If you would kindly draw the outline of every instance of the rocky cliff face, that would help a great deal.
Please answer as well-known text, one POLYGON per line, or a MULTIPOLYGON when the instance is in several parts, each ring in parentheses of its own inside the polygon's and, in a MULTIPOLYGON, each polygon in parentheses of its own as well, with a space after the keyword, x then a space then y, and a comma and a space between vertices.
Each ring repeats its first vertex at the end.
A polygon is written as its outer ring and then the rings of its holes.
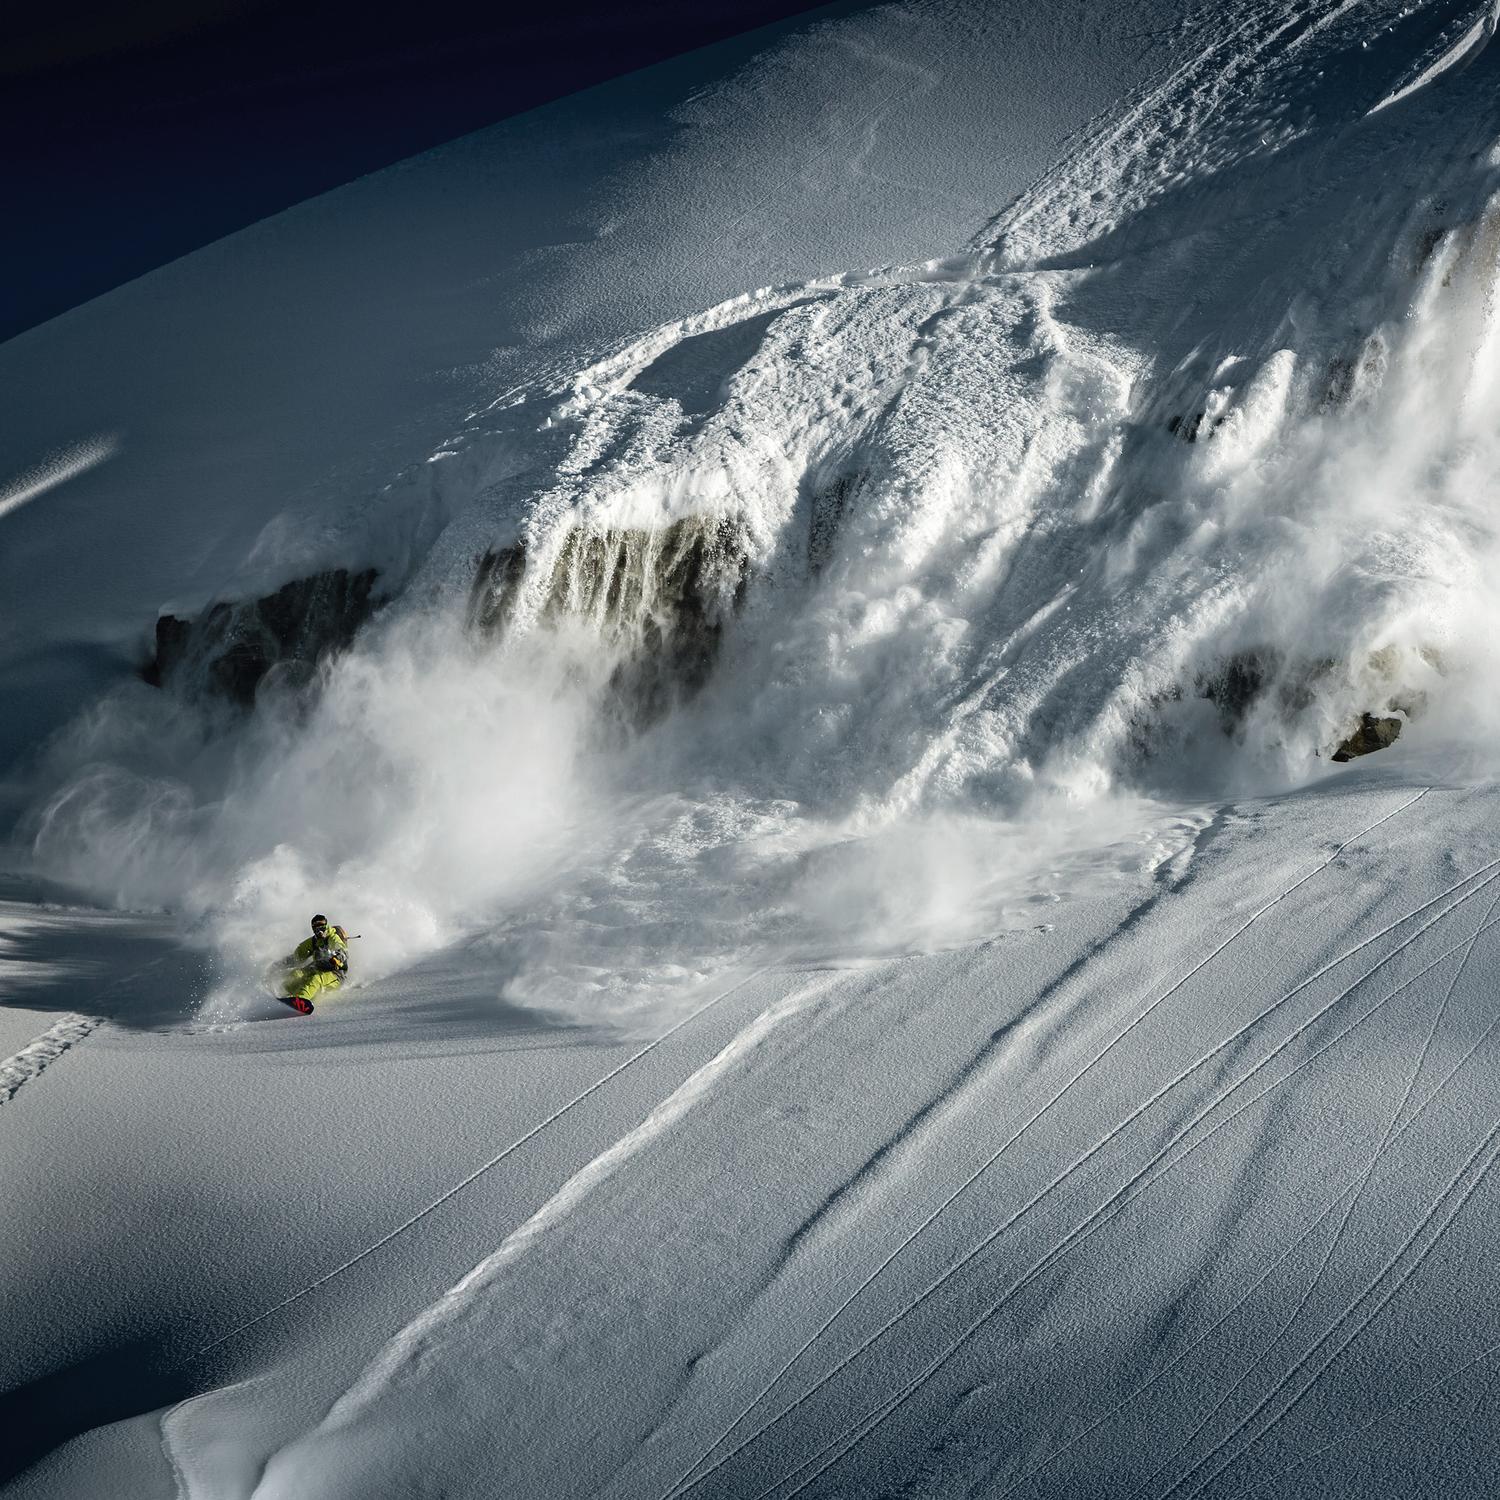
POLYGON ((190 696, 217 695, 243 708, 253 707, 259 687, 271 676, 292 684, 310 677, 317 664, 336 651, 346 649, 378 605, 375 569, 353 572, 340 568, 290 582, 274 593, 259 599, 219 602, 193 620, 165 614, 157 620, 153 655, 141 673, 148 683, 190 696))
POLYGON ((1331 757, 1333 761, 1341 763, 1389 747, 1399 736, 1404 722, 1399 718, 1391 716, 1378 717, 1364 712, 1358 728, 1341 742, 1331 757))
POLYGON ((744 593, 750 547, 742 526, 728 517, 687 518, 660 528, 573 526, 547 563, 530 556, 524 542, 489 552, 481 559, 470 596, 469 616, 472 627, 497 641, 510 629, 524 604, 529 618, 544 629, 573 619, 589 623, 612 662, 607 679, 607 704, 631 724, 650 723, 702 688, 712 669, 726 624, 744 593))

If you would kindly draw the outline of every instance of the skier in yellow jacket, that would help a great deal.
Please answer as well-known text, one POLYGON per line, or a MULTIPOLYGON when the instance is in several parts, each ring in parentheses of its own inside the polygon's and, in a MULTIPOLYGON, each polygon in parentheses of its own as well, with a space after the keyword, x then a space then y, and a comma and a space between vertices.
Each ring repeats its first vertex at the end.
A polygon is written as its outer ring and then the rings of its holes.
POLYGON ((342 925, 330 925, 326 916, 317 913, 311 920, 312 935, 300 943, 278 966, 282 971, 279 982, 280 999, 301 1014, 312 1014, 314 995, 338 989, 349 970, 348 935, 342 925))

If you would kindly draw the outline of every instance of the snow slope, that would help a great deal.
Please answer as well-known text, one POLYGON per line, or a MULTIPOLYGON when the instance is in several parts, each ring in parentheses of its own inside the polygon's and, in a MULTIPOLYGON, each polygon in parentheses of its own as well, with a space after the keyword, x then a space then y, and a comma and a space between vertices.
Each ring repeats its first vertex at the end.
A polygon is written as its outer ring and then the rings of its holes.
POLYGON ((1469 1411, 1500 1347, 1486 1267, 1497 1205, 1481 1184, 1500 1147, 1491 1094, 1494 1020, 1485 973, 1495 951, 1494 843, 1457 833, 1475 821, 1493 827, 1494 798, 1389 779, 1317 799, 1230 806, 1153 886, 1092 917, 1097 946, 1063 957, 1047 939, 880 967, 816 973, 618 1144, 393 1341, 308 1438, 273 1459, 255 1494, 475 1493, 644 1495, 1233 1493, 1484 1494, 1494 1462, 1493 1428, 1469 1411))
MULTIPOLYGON (((107 679, 109 692, 12 777, 29 879, 172 914, 111 917, 42 886, 6 904, 8 970, 37 1020, 0 1073, 24 1235, 9 1281, 25 1319, 7 1376, 32 1438, 16 1494, 90 1494, 110 1484, 177 1495, 1489 1494, 1496 1454, 1487 1383, 1500 1341, 1485 1271, 1494 1154, 1495 609, 1500 145, 1492 4, 1245 0, 1190 14, 1162 4, 1095 14, 937 3, 853 10, 557 109, 578 130, 750 55, 642 138, 607 185, 573 184, 602 231, 588 251, 534 256, 474 335, 515 340, 416 408, 414 345, 393 341, 387 396, 286 464, 303 488, 223 498, 180 563, 161 557, 160 535, 192 532, 192 479, 149 508, 119 585, 10 636, 8 684, 41 725, 107 679), (119 657, 138 613, 259 591, 332 564, 379 566, 391 602, 308 687, 266 686, 243 716, 184 678, 160 690, 104 669, 63 673, 54 710, 21 691, 86 635, 119 657), (296 1027, 249 1025, 258 966, 313 906, 352 917, 363 989, 296 1027), (385 434, 335 479, 352 436, 379 414, 385 434), (185 1145, 186 1177, 150 1164, 165 1140, 185 1145), (164 1257, 183 1268, 159 1302, 144 1291, 164 1257), (46 1144, 89 1172, 39 1173, 46 1144), (999 153, 1000 120, 1030 132, 999 153)), ((60 362, 78 340, 128 352, 131 326, 284 236, 304 248, 377 212, 408 224, 432 183, 467 183, 520 140, 508 126, 288 215, 38 335, 60 362)), ((51 556, 79 519, 51 498, 126 495, 120 456, 18 480, 7 516, 51 556)), ((320 356, 373 380, 360 345, 332 339, 320 356)), ((217 427, 183 450, 223 463, 217 427)))
POLYGON ((875 262, 919 259, 931 244, 956 241, 1047 166, 1062 140, 1157 63, 1159 44, 1143 35, 1161 5, 1125 4, 1104 17, 1073 0, 1036 14, 1023 7, 836 5, 548 106, 405 162, 257 225, 0 346, 1 597, 17 602, 3 617, 0 688, 30 705, 26 720, 0 724, 0 763, 7 765, 137 659, 159 609, 200 605, 351 557, 351 517, 374 525, 385 485, 435 451, 473 409, 546 369, 575 369, 599 350, 753 287, 875 262), (66 609, 29 605, 41 576, 66 592, 66 609), (961 142, 1003 142, 1003 149, 953 150, 961 142))

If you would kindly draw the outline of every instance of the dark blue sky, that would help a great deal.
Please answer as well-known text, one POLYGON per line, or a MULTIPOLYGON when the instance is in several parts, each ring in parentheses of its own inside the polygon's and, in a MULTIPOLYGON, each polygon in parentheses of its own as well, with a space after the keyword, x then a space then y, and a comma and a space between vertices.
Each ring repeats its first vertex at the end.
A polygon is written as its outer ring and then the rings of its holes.
POLYGON ((6 222, 4 275, 0 275, 0 340, 264 216, 420 150, 608 78, 810 8, 804 0, 648 0, 637 5, 575 0, 514 15, 494 1, 436 0, 387 8, 341 0, 54 0, 0 21, 0 214, 6 222))

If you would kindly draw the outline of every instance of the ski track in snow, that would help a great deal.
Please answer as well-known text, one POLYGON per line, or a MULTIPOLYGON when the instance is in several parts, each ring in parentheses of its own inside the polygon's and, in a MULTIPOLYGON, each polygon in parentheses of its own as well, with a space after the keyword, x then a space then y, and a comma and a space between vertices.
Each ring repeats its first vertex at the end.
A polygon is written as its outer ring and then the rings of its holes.
POLYGON ((188 1358, 197 1359, 298 1302, 323 1287, 412 1228, 555 1123, 684 1028, 765 972, 758 969, 695 1009, 584 1089, 427 1205, 357 1253, 272 1306, 197 1349, 188 1358))
MULTIPOLYGON (((19 1052, 0 1064, 0 1104, 12 1098, 25 1083, 39 1074, 58 1058, 105 1024, 106 1017, 67 1012, 19 1052)), ((164 955, 138 965, 129 972, 101 985, 91 987, 96 1000, 133 983, 143 974, 167 961, 164 955)))
MULTIPOLYGON (((1201 1145, 1201 1140, 1150 1177, 1145 1176, 1197 1125, 1307 1029, 1377 973, 1394 957, 1415 942, 1431 928, 1464 905, 1473 896, 1500 877, 1492 874, 1482 881, 1481 885, 1438 913, 1408 938, 1404 939, 1349 986, 1320 1008, 1226 1090, 1219 1094, 1195 1116, 1189 1125, 1182 1129, 1104 1204, 1055 1245, 1014 1283, 998 1301, 994 1303, 953 1340, 899 1391, 850 1430, 821 1448, 789 1474, 757 1493, 755 1500, 763 1500, 805 1469, 828 1455, 825 1461, 795 1489, 789 1492, 788 1497, 800 1493, 871 1435, 913 1397, 940 1368, 975 1337, 1014 1296, 1047 1270, 1064 1254, 1087 1238, 1162 1175, 1171 1170, 1201 1145)), ((803 1397, 773 1420, 772 1426, 835 1377, 906 1316, 914 1311, 952 1276, 964 1267, 1035 1206, 1064 1182, 1080 1167, 1144 1113, 1200 1068, 1234 1044, 1238 1039, 1298 993, 1329 972, 1443 898, 1439 896, 1428 902, 1327 964, 1242 1028, 1177 1076, 1137 1109, 1109 1134, 1055 1178, 1038 1194, 945 1272, 914 1301, 902 1308, 852 1354, 839 1364, 803 1397)), ((1446 896, 1500 864, 1496 859, 1442 894, 1446 896)), ((1257 1096, 1219 1125, 1212 1134, 1258 1100, 1257 1096)), ((1301 1068, 1304 1063, 1269 1087, 1278 1087, 1301 1068)), ((1356 1023, 1361 1022, 1392 997, 1388 996, 1356 1023)), ((1460 943, 1442 957, 1447 958, 1460 949, 1460 943)), ((1486 1144, 1493 1138, 1493 1131, 1486 1144)))
MULTIPOLYGON (((1139 208, 1145 194, 1160 188, 1161 154, 1160 118, 1176 116, 1189 128, 1211 120, 1245 77, 1278 53, 1289 57, 1364 4, 1366 0, 1341 0, 1319 16, 1300 1, 1250 12, 1238 26, 1222 29, 1201 50, 1160 81, 1147 87, 1134 105, 1112 112, 1015 203, 991 221, 974 243, 977 250, 1005 246, 1005 266, 1023 266, 1044 252, 1040 243, 1031 243, 1014 262, 1007 241, 1031 221, 1040 220, 1039 241, 1068 222, 1071 239, 1086 240, 1101 234, 1104 224, 1074 219, 1076 204, 1101 195, 1079 186, 1122 173, 1134 188, 1139 175, 1146 187, 1108 199, 1112 219, 1139 208)), ((1053 242, 1045 252, 1055 254, 1063 247, 1053 242)))
MULTIPOLYGON (((1074 1231, 1079 1236, 1075 1242, 1071 1236, 1054 1247, 1017 1282, 1007 1297, 1022 1290, 1036 1277, 1051 1269, 1062 1253, 1071 1248, 1073 1244, 1081 1244, 1098 1228, 1113 1219, 1137 1197, 1150 1188, 1157 1179, 1173 1169, 1205 1145, 1220 1131, 1237 1120, 1250 1109, 1323 1055, 1334 1048, 1359 1027, 1385 1007, 1389 1002, 1431 971, 1473 942, 1472 938, 1453 946, 1363 1012, 1326 1042, 1322 1043, 1286 1073, 1261 1089, 1230 1113, 1226 1115, 1189 1147, 1151 1176, 1147 1177, 1152 1168, 1162 1161, 1163 1157, 1216 1108, 1230 1096, 1239 1085, 1247 1081, 1263 1066, 1332 1008, 1351 993, 1352 989, 1345 992, 1318 1012, 1282 1042, 1260 1063, 1248 1073, 1242 1076, 1226 1093, 1200 1112, 1186 1129, 1180 1132, 1133 1178, 1121 1188, 1074 1231)), ((1339 1227, 1341 1231, 1373 1166, 1374 1162, 1358 1183, 1345 1188, 1329 1205, 1315 1223, 1320 1226, 1339 1204, 1347 1198, 1349 1205, 1339 1227)), ((1332 1254, 1331 1247, 1298 1307, 1272 1341, 1272 1348, 1291 1326, 1317 1286, 1332 1254)), ((1173 1364, 1177 1363, 1202 1342, 1201 1338, 1183 1350, 1173 1364)), ((1173 1365, 1168 1365, 1159 1375, 1139 1389, 1148 1389, 1153 1382, 1171 1369, 1173 1365)), ((1381 1147, 1381 1151, 1405 1131, 1403 1126, 1381 1147)), ((1226 1402, 1241 1382, 1237 1381, 1226 1392, 1226 1402)), ((1488 923, 1478 930, 1482 933, 1498 923, 1488 923)), ((1295 1244, 1300 1247, 1308 1237, 1306 1233, 1295 1244)), ((1242 1302, 1243 1298, 1231 1305, 1231 1311, 1242 1302)), ((1147 1486, 1143 1486, 1134 1493, 1142 1494, 1147 1486)), ((1126 1403, 1121 1403, 1114 1411, 1121 1410, 1126 1403)), ((1336 1247, 1338 1236, 1337 1232, 1333 1240, 1336 1247)), ((992 1310, 999 1311, 999 1305, 992 1310)))
POLYGON ((1208 1454, 1179 1478, 1160 1498, 1166 1500, 1180 1491, 1221 1452, 1250 1427, 1350 1319, 1356 1320, 1350 1332, 1332 1348, 1306 1381, 1260 1430, 1249 1437, 1239 1452, 1228 1457, 1187 1494, 1199 1495, 1295 1409, 1316 1383, 1421 1266, 1500 1155, 1500 1121, 1496 1122, 1449 1180, 1373 1281, 1308 1351, 1284 1372, 1273 1388, 1208 1454), (1476 1162, 1482 1163, 1455 1198, 1454 1193, 1476 1162), (1424 1242, 1403 1268, 1400 1263, 1420 1240, 1424 1242), (1435 1229, 1430 1228, 1450 1198, 1454 1199, 1435 1229))
MULTIPOLYGON (((1314 1051, 1291 1072, 1299 1071, 1339 1042, 1402 991, 1460 952, 1464 956, 1447 988, 1391 1120, 1367 1167, 1356 1181, 1343 1188, 1324 1208, 1313 1223, 1219 1319, 1152 1377, 1065 1444, 1046 1456, 1040 1464, 1017 1479, 997 1500, 1018 1491, 1075 1444, 1082 1441, 1155 1384, 1204 1342, 1297 1250, 1301 1248, 1342 1203, 1346 1205, 1334 1235, 1322 1257, 1313 1278, 1292 1311, 1241 1376, 1231 1384, 1199 1424, 1178 1445, 1153 1474, 1132 1493, 1131 1500, 1146 1494, 1153 1480, 1170 1461, 1189 1446, 1294 1326, 1321 1284, 1354 1211, 1378 1163, 1500 1028, 1499 1015, 1435 1085, 1409 1117, 1401 1120, 1451 996, 1480 936, 1500 925, 1493 914, 1500 901, 1498 896, 1472 935, 1446 949, 1380 1001, 1314 1051)), ((1288 1073, 1214 1128, 1213 1134, 1292 1075, 1288 1073)))
POLYGON ((1266 1474, 1246 1487, 1233 1492, 1229 1500, 1255 1493, 1275 1481, 1284 1478, 1318 1459, 1368 1433, 1396 1413, 1414 1405, 1488 1359, 1500 1352, 1500 1341, 1475 1354, 1441 1376, 1425 1383, 1409 1396, 1387 1406, 1357 1426, 1288 1465, 1266 1474))
MULTIPOLYGON (((829 1316, 781 1368, 729 1428, 709 1446, 699 1464, 723 1444, 870 1286, 1014 1145, 1051 1110, 1157 1008, 1191 980, 1269 912, 1334 863, 1349 848, 1420 801, 1431 788, 1424 789, 1340 844, 1322 863, 1267 902, 1147 1006, 1121 1031, 930 1213, 829 1316)), ((691 1491, 807 1400, 902 1319, 916 1309, 952 1275, 992 1241, 985 1241, 882 1327, 815 1386, 703 1472, 685 1475, 668 1493, 667 1500, 691 1491)), ((1206 1056, 1143 1105, 992 1235, 991 1240, 1019 1219, 1073 1171, 1087 1161, 1181 1081, 1218 1052, 1206 1056)), ((1236 1040, 1232 1036, 1216 1050, 1222 1051, 1236 1040)))
MULTIPOLYGON (((888 1415, 892 1414, 907 1396, 913 1394, 923 1381, 944 1362, 991 1318, 1014 1295, 1026 1287, 1033 1280, 1050 1268, 1058 1258, 1077 1243, 1080 1243, 1104 1223, 1113 1218, 1139 1194, 1147 1189, 1157 1177, 1170 1170, 1202 1145, 1212 1136, 1260 1100, 1268 1092, 1284 1083, 1317 1057, 1328 1050, 1390 1001, 1392 998, 1430 970, 1462 950, 1471 949, 1479 934, 1495 924, 1487 918, 1474 935, 1456 944, 1367 1010, 1354 1022, 1327 1042, 1321 1045, 1287 1074, 1224 1118, 1207 1134, 1162 1168, 1161 1172, 1146 1176, 1177 1145, 1210 1114, 1222 1104, 1244 1083, 1249 1080, 1336 1005, 1340 1003, 1377 973, 1395 956, 1420 938, 1432 927, 1462 906, 1496 878, 1493 874, 1476 889, 1467 893, 1382 957, 1374 966, 1332 1000, 1324 1005, 1277 1045, 1248 1072, 1239 1078, 1227 1089, 1215 1096, 1208 1105, 1204 1106, 1188 1125, 1179 1129, 1175 1136, 1163 1147, 1131 1179, 1062 1241, 1052 1247, 1047 1254, 1019 1279, 1010 1289, 1002 1301, 996 1304, 957 1341, 940 1355, 939 1358, 908 1389, 893 1400, 894 1402, 889 1408, 882 1407, 868 1427, 862 1427, 859 1433, 855 1435, 856 1442, 873 1430, 888 1415)), ((1031 1200, 1012 1218, 1003 1224, 986 1240, 953 1266, 918 1298, 898 1312, 852 1354, 827 1374, 816 1386, 813 1387, 795 1402, 777 1415, 777 1417, 718 1460, 711 1468, 691 1480, 685 1487, 672 1490, 671 1494, 685 1494, 705 1480, 744 1448, 753 1443, 818 1391, 825 1384, 832 1379, 888 1332, 904 1317, 918 1307, 929 1296, 936 1291, 948 1277, 970 1262, 981 1251, 986 1248, 991 1241, 1017 1222, 1033 1207, 1060 1185, 1068 1176, 1130 1124, 1140 1114, 1218 1053, 1230 1047, 1248 1029, 1271 1012, 1264 1012, 1244 1028, 1229 1038, 1214 1053, 1208 1054, 1170 1083, 1148 1103, 1140 1107, 1140 1109, 1045 1188, 1043 1192, 1031 1200)), ((1443 899, 1441 896, 1399 919, 1355 949, 1350 950, 1303 983, 1298 987, 1299 990, 1433 905, 1436 901, 1443 899)), ((785 1476, 761 1492, 761 1495, 769 1495, 779 1488, 799 1471, 793 1471, 792 1475, 785 1476)), ((1450 889, 1446 895, 1484 874, 1484 870, 1478 870, 1450 889)), ((833 1317, 836 1318, 864 1290, 863 1286, 852 1297, 840 1307, 833 1317)), ((906 1247, 904 1244, 877 1270, 876 1276, 906 1247)), ((779 1373, 778 1380, 807 1349, 812 1341, 779 1373)), ((753 1402, 749 1410, 757 1406, 773 1386, 767 1387, 765 1392, 753 1402)), ((838 1461, 849 1449, 841 1447, 830 1462, 838 1461)), ((821 1337, 832 1326, 831 1318, 814 1338, 821 1337)), ((1341 852, 1363 835, 1357 835, 1345 843, 1339 850, 1341 852)), ((1298 992, 1296 989, 1271 1008, 1274 1009, 1298 992)), ((806 1462, 814 1463, 819 1456, 828 1451, 826 1447, 806 1462)), ((812 1482, 825 1470, 820 1468, 807 1482, 812 1482)), ((1298 886, 1291 887, 1278 898, 1278 902, 1298 886)), ((1394 1134, 1398 1136, 1404 1132, 1406 1125, 1394 1134)), ((1340 1195, 1340 1200, 1351 1191, 1348 1189, 1340 1195)), ((944 1202, 943 1207, 952 1202, 952 1197, 944 1202)), ((1296 884, 1300 886, 1308 877, 1296 884)), ((932 1222, 930 1218, 922 1227, 932 1222)), ((1404 803, 1403 808, 1412 804, 1404 803)), ((1424 1102, 1423 1109, 1430 1100, 1424 1102)), ((1493 869, 1493 865, 1484 868, 1493 869)))
MULTIPOLYGON (((1370 1161, 1358 1180, 1325 1210, 1324 1218, 1346 1195, 1349 1200, 1314 1275, 1291 1313, 1249 1366, 1228 1388, 1204 1417, 1169 1454, 1162 1467, 1190 1446, 1295 1326, 1321 1286, 1377 1166, 1394 1143, 1398 1141, 1500 1024, 1500 1015, 1433 1089, 1408 1119, 1402 1119, 1453 995, 1481 936, 1498 924, 1494 914, 1500 900, 1498 895, 1469 939, 1446 950, 1409 980, 1408 985, 1461 951, 1463 956, 1443 994, 1397 1105, 1370 1161)), ((1143 1485, 1134 1494, 1142 1495, 1147 1487, 1143 1485)))
POLYGON ((598 1184, 645 1145, 679 1123, 725 1073, 763 1042, 776 1028, 811 1005, 833 979, 794 990, 759 1015, 712 1058, 683 1081, 642 1122, 572 1175, 562 1188, 446 1294, 396 1335, 362 1378, 334 1406, 325 1421, 332 1427, 381 1395, 405 1364, 419 1365, 428 1341, 449 1321, 461 1317, 485 1293, 495 1273, 529 1248, 556 1219, 572 1210, 598 1184))
POLYGON ((1332 1198, 1303 1233, 1288 1245, 1240 1295, 1227 1304, 1223 1312, 1194 1339, 1179 1350, 1152 1375, 1063 1444, 1046 1454, 1038 1464, 1018 1476, 995 1500, 1003 1500, 1028 1485, 1047 1468, 1116 1417, 1185 1363, 1192 1354, 1202 1347, 1284 1267, 1314 1236, 1342 1202, 1353 1197, 1356 1189, 1351 1185, 1332 1198))
MULTIPOLYGON (((1342 1202, 1347 1204, 1328 1247, 1324 1252, 1317 1269, 1292 1312, 1280 1325, 1243 1373, 1225 1389, 1222 1395, 1196 1427, 1192 1428, 1162 1463, 1157 1473, 1194 1442, 1198 1436, 1229 1403, 1241 1386, 1260 1370, 1263 1361, 1294 1327, 1321 1283, 1374 1166, 1389 1147, 1398 1141, 1437 1097, 1461 1066, 1461 1061, 1422 1103, 1414 1115, 1383 1141, 1370 1165, 1357 1181, 1344 1188, 1326 1207, 1316 1221, 1314 1227, 1320 1227, 1342 1202)), ((1402 985, 1309 1055, 1308 1059, 1285 1077, 1289 1077, 1342 1040, 1404 989, 1473 942, 1472 938, 1449 948, 1402 985)), ((1135 1500, 1146 1494, 1157 1475, 1153 1474, 1131 1494, 1130 1500, 1135 1500)), ((1287 1079, 1281 1079, 1248 1102, 1253 1104, 1287 1079)), ((1488 920, 1476 933, 1475 937, 1499 924, 1488 920)), ((1305 1235, 1295 1243, 1299 1248, 1309 1236, 1305 1235)), ((1476 1049, 1471 1049, 1462 1061, 1466 1062, 1476 1049)), ((1237 1111, 1224 1124, 1244 1111, 1237 1111)), ((1493 1026, 1485 1036, 1485 1041, 1493 1032, 1493 1026)), ((1062 1453, 1050 1455, 1048 1461, 1062 1453)))
MULTIPOLYGON (((1304 1385, 1259 1432, 1187 1494, 1192 1497, 1203 1492, 1295 1407, 1323 1374, 1419 1268, 1500 1154, 1500 1125, 1496 1124, 1451 1178, 1383 1268, 1377 1278, 1303 1357, 1286 1370, 1272 1391, 1219 1443, 1161 1494, 1160 1500, 1169 1500, 1262 1413, 1311 1358, 1378 1289, 1427 1229, 1475 1161, 1487 1153, 1484 1163, 1460 1193, 1445 1218, 1406 1267, 1399 1272, 1349 1333, 1333 1350, 1304 1385)), ((796 1488, 787 1492, 786 1500, 800 1494, 869 1437, 910 1399, 933 1373, 1003 1305, 999 1303, 915 1379, 832 1446, 837 1450, 796 1488)), ((754 1500, 764 1500, 829 1450, 824 1449, 813 1455, 805 1464, 758 1492, 754 1500)), ((1145 1493, 1149 1483, 1133 1492, 1132 1499, 1145 1493)), ((1019 1290, 1034 1273, 1030 1272, 1013 1290, 1019 1290)))
POLYGON ((67 1013, 15 1055, 0 1063, 0 1104, 12 1099, 24 1084, 34 1078, 102 1023, 101 1018, 67 1013))

